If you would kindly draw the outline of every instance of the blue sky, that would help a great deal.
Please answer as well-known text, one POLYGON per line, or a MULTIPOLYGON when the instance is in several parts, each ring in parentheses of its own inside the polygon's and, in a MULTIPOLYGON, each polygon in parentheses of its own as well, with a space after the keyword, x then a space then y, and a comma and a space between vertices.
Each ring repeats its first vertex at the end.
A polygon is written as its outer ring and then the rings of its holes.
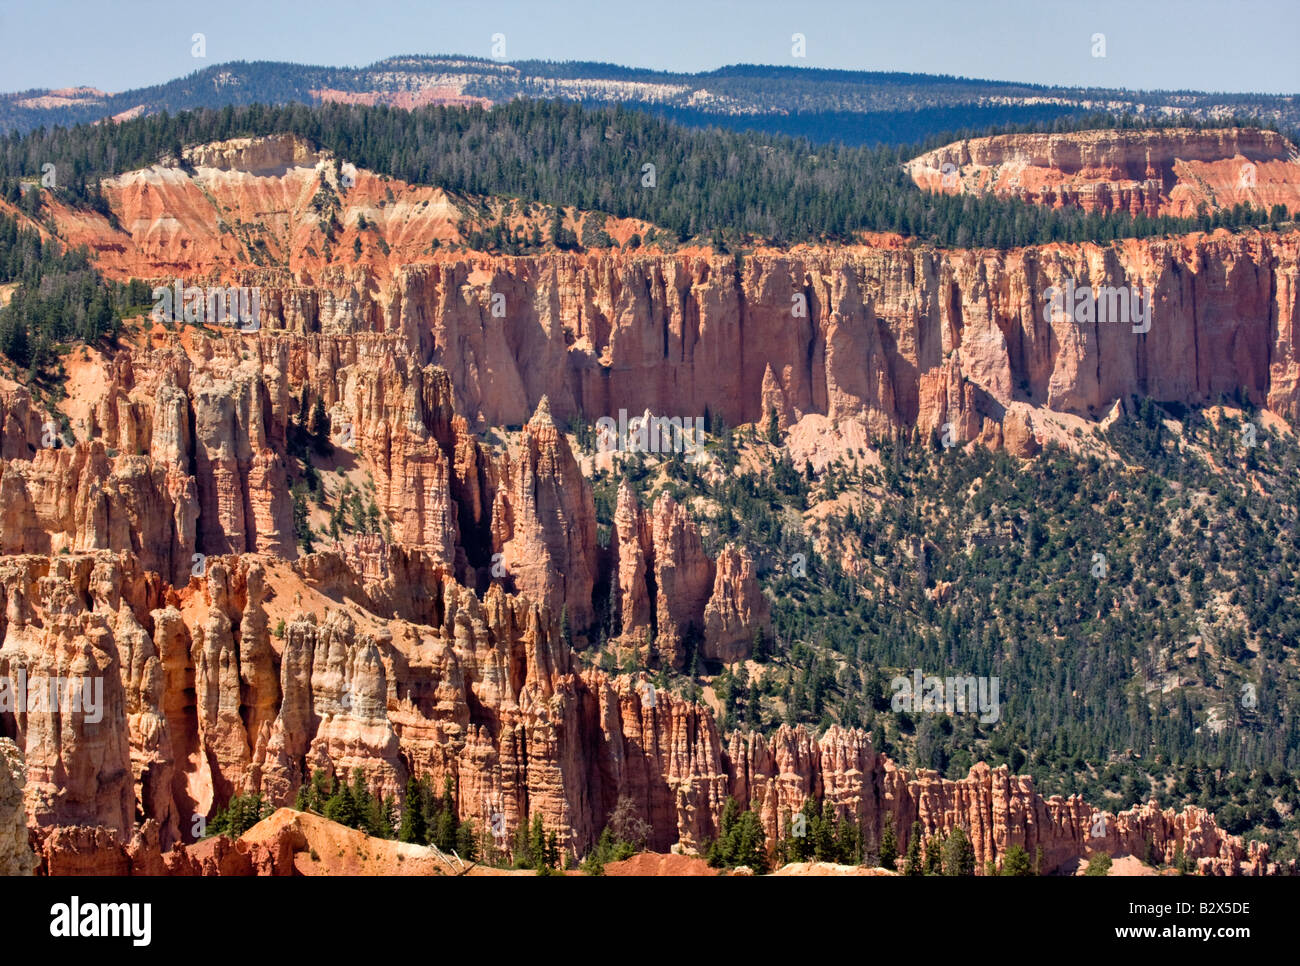
POLYGON ((690 72, 740 62, 873 70, 903 70, 1052 84, 1279 93, 1300 93, 1300 0, 1167 0, 1035 0, 934 0, 837 2, 833 0, 642 0, 535 0, 531 2, 387 2, 383 0, 316 0, 310 3, 245 0, 193 3, 182 0, 0 0, 0 91, 85 84, 116 91, 163 81, 227 60, 281 60, 355 67, 399 53, 456 53, 489 56, 493 33, 505 33, 508 59, 591 60, 690 72), (805 34, 807 58, 791 58, 791 34, 805 34), (191 35, 205 33, 207 59, 191 56, 191 35), (1092 35, 1105 34, 1106 57, 1092 57, 1092 35))

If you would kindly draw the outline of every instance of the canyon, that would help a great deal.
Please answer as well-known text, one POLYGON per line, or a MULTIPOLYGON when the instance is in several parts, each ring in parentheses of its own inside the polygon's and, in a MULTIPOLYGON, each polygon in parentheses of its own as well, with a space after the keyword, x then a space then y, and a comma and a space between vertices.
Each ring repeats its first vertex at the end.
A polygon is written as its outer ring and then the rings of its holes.
POLYGON ((287 869, 283 851, 195 843, 194 821, 236 794, 258 792, 285 806, 314 769, 363 777, 379 794, 403 795, 408 776, 453 779, 460 815, 486 830, 500 814, 509 833, 538 814, 568 855, 590 849, 620 797, 630 797, 652 829, 651 848, 696 851, 716 836, 728 796, 756 812, 771 843, 810 796, 861 823, 877 841, 891 822, 904 848, 914 821, 928 834, 966 828, 981 870, 1019 844, 1052 872, 1097 852, 1192 858, 1206 875, 1277 873, 1265 846, 1226 834, 1203 809, 1142 805, 1107 817, 1104 836, 1091 835, 1098 813, 1080 798, 1042 797, 1029 778, 977 763, 961 781, 899 768, 860 729, 784 727, 769 735, 719 728, 709 706, 595 666, 588 653, 600 634, 647 663, 682 670, 693 644, 710 664, 743 662, 772 623, 749 547, 707 551, 691 507, 663 493, 646 500, 625 480, 603 539, 578 430, 618 411, 693 414, 817 435, 809 465, 820 468, 874 437, 944 432, 1024 458, 1099 421, 1135 393, 1198 406, 1238 393, 1286 421, 1300 417, 1299 233, 1255 231, 1000 251, 935 249, 891 236, 843 247, 760 248, 741 257, 702 249, 610 249, 505 257, 463 250, 468 200, 355 169, 291 136, 195 147, 184 158, 105 181, 112 218, 50 203, 57 237, 88 248, 108 278, 257 287, 262 311, 257 332, 132 321, 116 349, 77 348, 66 356, 66 396, 57 401, 0 378, 0 673, 103 680, 103 722, 42 710, 0 714, 0 831, 0 862, 38 864, 43 871, 180 872, 287 869), (292 439, 320 408, 338 439, 330 466, 371 493, 386 531, 303 547, 295 535, 292 439), (1153 292, 1151 331, 1044 318, 1045 292, 1070 280, 1153 292), (20 797, 35 856, 23 857, 14 820, 20 797))
POLYGON ((722 806, 729 795, 756 811, 772 841, 785 835, 790 816, 811 796, 858 820, 877 841, 891 822, 905 846, 913 821, 930 834, 960 826, 969 831, 980 867, 1020 844, 1050 872, 1096 851, 1150 855, 1168 863, 1181 851, 1209 875, 1268 873, 1267 848, 1223 834, 1203 809, 1162 810, 1153 803, 1106 817, 1097 836, 1099 814, 1080 799, 1038 796, 1030 779, 979 763, 963 781, 901 769, 874 749, 868 733, 833 726, 818 738, 802 727, 783 727, 771 735, 719 732, 709 711, 662 690, 648 702, 636 679, 582 667, 549 608, 494 588, 481 598, 434 570, 416 587, 410 556, 390 547, 388 576, 364 580, 333 550, 291 564, 247 555, 209 560, 206 575, 177 590, 140 571, 132 555, 101 551, 55 557, 11 556, 1 569, 5 619, 1 674, 21 663, 32 671, 104 676, 107 698, 104 722, 89 726, 72 715, 16 714, 16 740, 26 751, 26 797, 39 858, 47 871, 195 871, 213 844, 187 845, 192 818, 232 791, 259 790, 277 805, 290 800, 306 769, 362 770, 373 789, 399 792, 408 774, 454 778, 461 814, 485 830, 498 813, 509 830, 539 813, 567 851, 583 853, 620 795, 634 800, 652 826, 651 848, 693 850, 716 834, 722 806), (280 638, 268 628, 277 613, 293 613, 280 638), (392 606, 401 617, 379 619, 392 606))
POLYGON ((452 386, 452 406, 474 432, 525 424, 545 396, 559 426, 630 412, 712 414, 732 425, 763 421, 774 408, 783 430, 811 415, 878 435, 914 427, 927 434, 951 423, 958 437, 1032 453, 1042 426, 1058 413, 1095 421, 1129 393, 1197 405, 1242 391, 1252 403, 1294 420, 1297 408, 1295 340, 1297 237, 1294 232, 1195 233, 1169 239, 992 250, 940 250, 888 236, 852 246, 763 249, 740 258, 687 247, 676 251, 611 249, 508 257, 453 250, 468 201, 359 171, 348 188, 339 181, 342 164, 292 137, 192 148, 193 176, 176 167, 155 167, 104 183, 118 226, 96 214, 57 208, 51 214, 68 244, 86 245, 109 276, 191 284, 220 279, 260 289, 264 331, 248 348, 277 381, 269 403, 280 411, 305 379, 330 407, 350 408, 349 372, 388 352, 445 370, 452 386), (1154 305, 1150 332, 1043 316, 1051 292, 1071 284, 1144 292, 1154 305), (320 226, 322 195, 341 226, 332 241, 320 226), (354 263, 326 257, 331 248, 344 251, 363 241, 354 263))

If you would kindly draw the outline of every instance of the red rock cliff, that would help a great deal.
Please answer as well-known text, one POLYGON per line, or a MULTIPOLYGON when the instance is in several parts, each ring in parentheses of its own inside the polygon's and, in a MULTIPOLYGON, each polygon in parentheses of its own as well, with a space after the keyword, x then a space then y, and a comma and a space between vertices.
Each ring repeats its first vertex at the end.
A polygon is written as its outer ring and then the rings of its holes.
POLYGON ((867 733, 834 727, 819 739, 804 729, 783 727, 770 737, 736 732, 723 740, 709 711, 632 679, 579 670, 552 609, 493 587, 483 599, 433 571, 425 573, 426 611, 379 621, 359 605, 386 600, 413 574, 411 558, 390 549, 384 579, 361 578, 333 551, 305 558, 293 567, 252 557, 210 559, 205 577, 176 594, 139 569, 133 557, 107 554, 11 558, 1 573, 6 619, 0 674, 22 663, 31 670, 104 681, 103 720, 40 711, 0 716, 25 753, 27 816, 50 855, 50 829, 76 825, 104 840, 84 844, 95 856, 121 851, 143 822, 161 850, 190 837, 193 815, 207 813, 215 797, 258 790, 283 805, 313 768, 345 775, 360 767, 374 790, 401 795, 408 774, 455 780, 460 814, 486 830, 498 814, 509 832, 538 814, 566 849, 580 853, 591 845, 620 796, 630 796, 653 827, 652 846, 698 848, 715 835, 727 795, 757 811, 773 843, 808 797, 824 800, 877 835, 892 820, 904 845, 914 820, 929 833, 965 827, 982 864, 1022 844, 1051 870, 1098 849, 1171 858, 1179 847, 1212 874, 1263 873, 1268 855, 1222 833, 1202 810, 1162 811, 1148 805, 1110 818, 1106 839, 1090 838, 1094 812, 1079 799, 1041 798, 1030 780, 979 764, 961 782, 901 770, 874 749, 867 733), (268 629, 268 586, 298 601, 280 639, 268 629))

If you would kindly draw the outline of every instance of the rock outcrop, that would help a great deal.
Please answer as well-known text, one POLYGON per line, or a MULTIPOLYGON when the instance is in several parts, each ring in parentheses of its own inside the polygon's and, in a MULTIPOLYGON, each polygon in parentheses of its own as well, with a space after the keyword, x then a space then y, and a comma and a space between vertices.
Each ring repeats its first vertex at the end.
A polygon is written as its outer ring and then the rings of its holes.
MULTIPOLYGON (((1118 399, 1134 393, 1196 405, 1242 388, 1254 402, 1290 419, 1300 418, 1295 325, 1297 234, 1218 233, 1100 245, 1050 245, 1005 252, 935 249, 886 238, 864 245, 753 252, 739 269, 734 257, 693 253, 562 253, 512 258, 430 251, 451 219, 424 190, 364 173, 340 196, 331 160, 299 164, 293 149, 281 173, 146 171, 116 178, 105 190, 122 229, 58 207, 52 213, 71 242, 88 244, 108 274, 166 280, 184 264, 188 282, 221 277, 259 288, 263 329, 188 347, 215 379, 231 382, 228 404, 202 403, 174 349, 135 362, 133 400, 154 393, 164 359, 196 412, 200 499, 207 517, 216 507, 225 536, 201 533, 201 551, 268 549, 285 539, 284 508, 272 500, 279 471, 260 441, 275 444, 304 385, 374 426, 427 364, 438 365, 450 378, 451 406, 472 432, 527 423, 545 395, 557 425, 631 412, 721 417, 729 424, 764 422, 774 409, 783 428, 811 415, 861 423, 871 434, 962 424, 961 440, 993 438, 1013 403, 1097 419, 1118 399), (1154 293, 1150 330, 1056 318, 1045 312, 1048 291, 1070 283, 1154 293), (324 185, 337 194, 346 245, 361 215, 392 252, 346 268, 320 259, 319 212, 304 202, 324 185), (223 208, 240 212, 255 206, 278 266, 274 271, 252 260, 232 237, 213 228, 212 192, 223 208), (399 384, 391 381, 382 405, 367 404, 361 375, 387 352, 410 358, 399 384), (267 487, 239 507, 223 494, 225 481, 237 478, 267 487), (798 295, 807 312, 792 313, 798 295)), ((1288 142, 1272 132, 1225 129, 1199 132, 1089 132, 961 142, 960 150, 997 164, 1005 153, 1082 170, 1150 168, 1162 185, 1165 165, 1230 165, 1255 164, 1257 188, 1298 181, 1288 142)), ((1197 184, 1216 184, 1228 175, 1199 172, 1197 184)), ((1242 201, 1225 186, 1224 203, 1242 201)), ((7 416, 6 440, 17 432, 7 416)))
POLYGON ((966 779, 948 780, 931 771, 907 772, 874 750, 865 732, 832 726, 819 741, 801 728, 782 727, 771 737, 734 733, 729 742, 733 794, 759 814, 770 842, 788 835, 789 820, 809 798, 830 803, 837 816, 854 818, 878 844, 888 822, 894 826, 901 855, 918 821, 926 838, 961 827, 973 843, 979 875, 991 861, 998 868, 1009 847, 1020 846, 1040 864, 1040 874, 1051 874, 1096 853, 1133 855, 1156 863, 1172 863, 1180 852, 1195 861, 1200 872, 1210 875, 1265 875, 1279 870, 1268 862, 1268 848, 1221 832, 1205 810, 1190 806, 1180 812, 1162 810, 1153 802, 1114 815, 1095 811, 1078 796, 1042 798, 1029 777, 1012 775, 1005 766, 974 765, 966 779))
POLYGON ((905 165, 917 186, 942 193, 992 193, 1055 207, 1075 207, 1100 213, 1121 212, 1132 215, 1192 217, 1202 205, 1209 212, 1245 203, 1266 210, 1280 203, 1293 215, 1300 210, 1300 165, 1296 164, 1296 147, 1274 130, 1227 128, 1200 130, 1169 128, 1144 131, 1097 130, 1062 133, 996 135, 953 143, 919 156, 905 165))
POLYGON ((631 486, 625 481, 620 486, 615 517, 613 580, 615 626, 624 642, 639 644, 653 640, 655 650, 664 665, 681 669, 692 646, 698 649, 699 656, 709 662, 732 663, 747 657, 756 634, 770 633, 770 606, 760 589, 752 561, 745 550, 728 544, 715 561, 706 554, 698 527, 693 523, 687 511, 667 494, 661 494, 648 511, 642 509, 631 486))
POLYGON ((705 553, 699 531, 684 507, 667 494, 662 494, 656 501, 650 515, 653 546, 651 561, 655 586, 654 599, 657 616, 655 647, 664 663, 680 669, 685 661, 688 638, 699 638, 703 630, 705 608, 714 585, 714 564, 705 553))
POLYGON ((0 728, 25 756, 24 807, 45 872, 284 870, 298 861, 226 841, 194 846, 196 822, 235 795, 257 792, 284 806, 314 770, 362 778, 379 794, 403 795, 408 777, 453 780, 459 813, 482 833, 541 819, 571 854, 590 848, 621 796, 630 798, 652 828, 651 847, 697 849, 714 836, 728 795, 757 811, 772 842, 810 796, 878 833, 892 820, 903 840, 916 820, 929 832, 967 827, 982 864, 1021 844, 1055 869, 1100 847, 1170 858, 1179 847, 1209 874, 1268 871, 1267 851, 1223 834, 1203 812, 1138 808, 1114 817, 1110 838, 1091 841, 1091 810, 1077 799, 1042 799, 1028 779, 978 765, 961 782, 897 769, 860 730, 720 735, 710 710, 626 674, 611 678, 573 656, 596 635, 596 595, 610 589, 609 637, 669 667, 741 661, 771 619, 747 548, 727 545, 713 558, 689 509, 664 492, 643 508, 629 482, 619 488, 607 549, 598 539, 596 499, 568 436, 621 409, 754 423, 774 412, 783 433, 820 421, 856 443, 913 428, 1032 456, 1052 412, 1098 420, 1134 392, 1196 405, 1238 391, 1283 416, 1300 419, 1300 234, 1254 232, 1010 251, 941 251, 894 242, 731 257, 701 252, 561 254, 514 258, 432 252, 458 216, 437 193, 360 174, 349 189, 331 159, 290 140, 232 144, 191 154, 197 173, 167 166, 114 178, 106 192, 121 228, 50 205, 67 238, 88 242, 109 275, 231 280, 260 288, 261 327, 256 333, 157 327, 125 337, 120 351, 69 356, 69 399, 56 412, 20 388, 0 383, 0 678, 52 678, 66 700, 91 687, 95 709, 29 707, 0 712, 0 728), (305 447, 318 448, 371 493, 385 527, 300 551, 288 466, 305 447), (1150 329, 1082 322, 1045 311, 1048 290, 1086 283, 1151 291, 1150 329), (325 256, 316 195, 358 239, 360 213, 392 250, 345 268, 325 256), (214 205, 265 228, 263 265, 213 219, 214 205))
POLYGON ((706 660, 731 663, 748 657, 756 634, 770 635, 770 606, 758 583, 754 564, 745 550, 728 544, 717 558, 713 591, 703 613, 703 641, 701 653, 706 660))
MULTIPOLYGON (((651 827, 651 848, 695 850, 715 836, 728 795, 757 813, 772 844, 786 834, 790 817, 811 797, 858 821, 876 840, 891 820, 903 845, 915 821, 929 834, 965 827, 982 865, 1020 844, 1052 871, 1099 850, 1170 862, 1180 849, 1208 874, 1261 874, 1270 870, 1267 850, 1224 834, 1203 810, 1163 811, 1149 804, 1109 818, 1105 837, 1093 837, 1097 815, 1081 799, 1041 798, 1028 778, 978 764, 961 782, 900 770, 859 730, 832 727, 819 740, 803 728, 783 727, 770 736, 736 732, 723 740, 709 710, 635 678, 579 669, 553 610, 493 585, 482 599, 446 574, 431 583, 421 623, 341 608, 313 586, 325 570, 306 557, 292 568, 251 556, 209 559, 205 577, 176 594, 126 556, 99 554, 10 558, 1 572, 6 614, 0 674, 27 671, 104 680, 103 721, 36 708, 4 717, 27 759, 26 811, 47 873, 118 874, 137 868, 178 874, 213 869, 275 872, 278 862, 229 845, 202 845, 221 854, 192 851, 196 821, 232 794, 260 792, 276 805, 288 804, 314 769, 349 778, 357 768, 376 794, 402 796, 408 775, 453 781, 459 813, 479 830, 513 831, 538 815, 570 854, 589 849, 620 798, 629 797, 651 827), (276 639, 265 614, 270 585, 297 597, 300 612, 276 639)), ((392 576, 353 576, 356 600, 380 599, 392 576)), ((727 550, 721 572, 744 571, 743 559, 727 550)))
POLYGON ((129 594, 148 599, 158 580, 140 572, 133 559, 124 566, 107 554, 99 559, 87 556, 5 558, 0 566, 0 595, 4 616, 0 624, 0 680, 7 680, 12 710, 0 715, 7 735, 12 736, 26 759, 26 799, 29 818, 35 825, 86 824, 128 830, 134 823, 132 757, 118 634, 136 620, 121 585, 130 583, 129 594))
POLYGON ((584 629, 592 623, 592 593, 596 577, 595 544, 595 511, 590 484, 580 471, 569 446, 553 419, 548 400, 543 396, 532 419, 525 425, 518 455, 503 460, 493 513, 493 546, 516 588, 566 618, 575 627, 584 629))
POLYGON ((14 742, 7 738, 0 738, 0 876, 19 876, 32 874, 36 863, 28 839, 23 789, 25 782, 25 773, 22 755, 14 742))

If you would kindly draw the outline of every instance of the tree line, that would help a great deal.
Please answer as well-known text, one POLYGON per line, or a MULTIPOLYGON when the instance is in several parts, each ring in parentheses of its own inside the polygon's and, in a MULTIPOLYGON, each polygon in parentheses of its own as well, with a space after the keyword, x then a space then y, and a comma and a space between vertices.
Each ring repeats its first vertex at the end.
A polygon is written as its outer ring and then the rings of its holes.
MULTIPOLYGON (((434 185, 463 194, 500 196, 642 219, 666 230, 678 242, 707 237, 726 245, 850 240, 863 231, 894 231, 938 245, 1008 247, 1055 242, 1104 241, 1267 222, 1269 213, 1246 209, 1202 218, 1151 218, 1050 208, 1011 198, 935 195, 917 189, 900 166, 927 145, 854 147, 757 132, 688 128, 637 110, 620 107, 589 108, 568 102, 519 100, 490 109, 432 106, 411 111, 366 105, 254 105, 141 117, 123 122, 39 130, 0 138, 0 190, 12 194, 19 179, 37 177, 45 164, 54 163, 63 192, 89 206, 99 204, 97 179, 182 155, 184 146, 236 137, 288 133, 299 135, 362 167, 412 183, 434 185)), ((1100 126, 1104 119, 1089 117, 1074 121, 1080 128, 1100 126)))

